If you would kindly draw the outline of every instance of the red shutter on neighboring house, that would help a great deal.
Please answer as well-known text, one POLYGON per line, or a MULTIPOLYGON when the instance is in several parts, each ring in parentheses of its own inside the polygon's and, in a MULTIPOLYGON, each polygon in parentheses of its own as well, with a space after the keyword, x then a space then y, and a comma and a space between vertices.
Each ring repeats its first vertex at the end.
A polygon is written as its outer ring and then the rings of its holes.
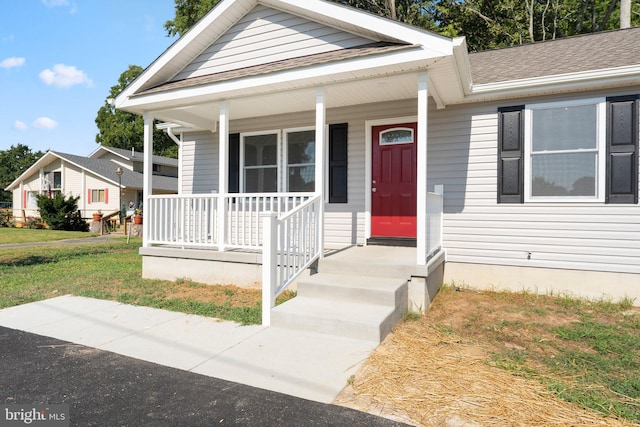
POLYGON ((91 197, 92 191, 93 190, 89 189, 87 191, 87 204, 91 204, 91 197))
POLYGON ((105 190, 105 202, 103 203, 108 204, 109 189, 107 187, 105 190))

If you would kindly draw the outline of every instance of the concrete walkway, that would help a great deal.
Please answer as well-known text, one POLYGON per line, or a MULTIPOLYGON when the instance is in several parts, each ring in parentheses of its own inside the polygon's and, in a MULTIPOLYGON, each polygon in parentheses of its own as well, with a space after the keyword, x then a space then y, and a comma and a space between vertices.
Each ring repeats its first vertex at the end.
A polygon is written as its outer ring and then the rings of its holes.
POLYGON ((0 326, 24 331, 100 349, 175 368, 325 403, 332 402, 361 364, 376 347, 377 343, 300 331, 260 326, 243 326, 210 318, 151 308, 127 305, 116 302, 68 295, 0 310, 0 326))

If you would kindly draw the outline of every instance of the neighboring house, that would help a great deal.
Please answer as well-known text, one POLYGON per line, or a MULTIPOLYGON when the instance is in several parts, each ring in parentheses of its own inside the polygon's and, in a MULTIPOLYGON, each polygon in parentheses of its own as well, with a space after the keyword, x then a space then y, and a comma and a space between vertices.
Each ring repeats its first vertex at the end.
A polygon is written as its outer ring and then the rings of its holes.
POLYGON ((474 286, 575 294, 591 297, 632 297, 640 304, 640 208, 638 204, 638 95, 640 91, 640 28, 601 33, 479 53, 468 54, 464 38, 451 39, 341 5, 320 0, 224 0, 156 60, 116 98, 116 107, 145 116, 145 152, 151 152, 153 119, 165 122, 162 126, 180 145, 180 194, 176 197, 148 197, 143 248, 143 274, 148 277, 185 278, 233 283, 271 278, 239 274, 253 264, 292 266, 294 273, 276 273, 290 277, 326 249, 380 243, 415 244, 415 266, 441 263, 446 250, 445 281, 474 286), (284 215, 301 204, 305 214, 294 221, 284 215), (239 251, 264 250, 263 257, 241 258, 239 251), (280 217, 272 223, 259 213, 276 211, 280 217), (443 192, 444 210, 439 207, 440 196, 443 192))
MULTIPOLYGON (((16 218, 22 218, 22 210, 28 216, 38 216, 38 210, 35 195, 59 192, 66 196, 79 196, 78 207, 83 217, 88 218, 98 210, 106 214, 119 210, 119 201, 126 206, 139 206, 142 202, 143 174, 138 171, 138 163, 142 161, 142 153, 131 154, 131 152, 110 147, 101 147, 88 157, 49 151, 5 189, 13 192, 13 211, 16 218), (120 179, 116 173, 118 167, 123 168, 120 179), (119 200, 118 188, 121 184, 122 196, 119 200)), ((154 160, 174 176, 153 176, 153 194, 176 194, 178 185, 176 169, 177 160, 155 156, 154 160)))

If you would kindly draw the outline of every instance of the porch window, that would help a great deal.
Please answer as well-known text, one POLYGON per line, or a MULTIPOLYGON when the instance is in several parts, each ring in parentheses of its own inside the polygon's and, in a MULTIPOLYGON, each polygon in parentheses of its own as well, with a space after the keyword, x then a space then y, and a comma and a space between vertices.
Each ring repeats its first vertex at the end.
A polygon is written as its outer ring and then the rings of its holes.
POLYGON ((286 131, 287 186, 287 192, 313 192, 315 189, 315 130, 301 130, 299 131, 286 131))
POLYGON ((54 172, 53 173, 53 189, 60 190, 62 187, 62 175, 60 171, 56 171, 54 172))
POLYGON ((279 137, 278 133, 269 133, 267 134, 243 134, 243 186, 246 193, 278 192, 278 168, 279 146, 279 137))

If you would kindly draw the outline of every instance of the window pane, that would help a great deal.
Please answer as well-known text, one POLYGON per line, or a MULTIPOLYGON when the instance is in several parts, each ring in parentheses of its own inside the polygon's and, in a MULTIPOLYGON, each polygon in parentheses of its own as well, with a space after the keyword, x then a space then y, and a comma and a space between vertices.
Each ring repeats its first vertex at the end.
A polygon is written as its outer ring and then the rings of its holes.
POLYGON ((382 145, 392 144, 407 143, 413 143, 413 129, 392 129, 380 133, 380 139, 379 144, 382 145))
POLYGON ((277 165, 277 134, 270 134, 266 135, 244 136, 244 150, 245 166, 277 165))
POLYGON ((287 134, 288 154, 287 153, 288 160, 288 164, 306 164, 315 162, 315 131, 292 132, 287 134))
POLYGON ((532 196, 537 197, 582 196, 596 196, 595 190, 596 162, 596 153, 572 153, 570 154, 553 154, 537 155, 532 157, 532 196))
POLYGON ((295 166, 293 167, 289 167, 288 176, 288 191, 293 192, 311 192, 315 191, 315 166, 295 166))
POLYGON ((58 189, 62 188, 61 187, 61 172, 54 172, 53 175, 53 188, 58 189))
POLYGON ((597 106, 594 104, 569 107, 564 107, 532 110, 533 117, 532 152, 555 150, 593 149, 597 148, 597 106))
POLYGON ((277 167, 263 167, 259 168, 245 169, 245 191, 249 193, 276 192, 277 190, 277 167))

